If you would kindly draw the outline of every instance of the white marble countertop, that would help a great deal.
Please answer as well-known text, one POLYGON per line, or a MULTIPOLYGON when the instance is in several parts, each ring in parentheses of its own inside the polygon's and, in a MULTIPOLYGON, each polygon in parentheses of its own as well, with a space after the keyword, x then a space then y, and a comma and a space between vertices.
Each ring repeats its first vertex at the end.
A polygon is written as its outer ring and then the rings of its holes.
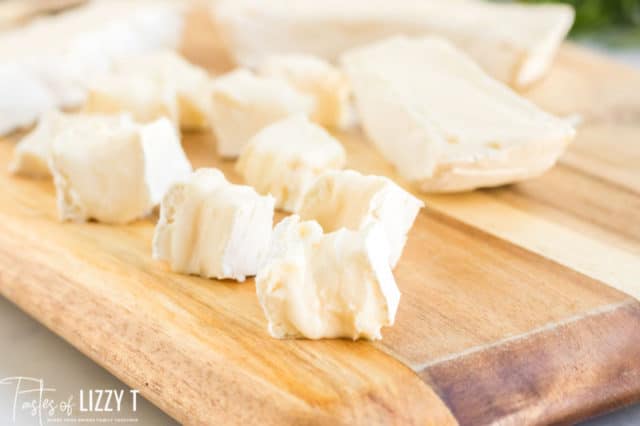
MULTIPOLYGON (((0 425, 10 425, 27 426, 51 423, 67 423, 65 405, 70 396, 72 397, 72 420, 86 419, 87 423, 107 423, 149 425, 157 426, 178 424, 141 397, 137 397, 135 411, 133 409, 133 395, 128 387, 101 367, 21 311, 5 299, 0 296, 0 383, 4 377, 6 384, 0 384, 0 425), (32 410, 24 404, 39 398, 37 393, 16 394, 19 377, 23 378, 18 389, 25 391, 39 388, 40 384, 29 379, 42 380, 44 389, 56 389, 44 392, 42 400, 52 400, 46 408, 51 410, 51 404, 55 405, 55 412, 50 416, 47 410, 32 410), (94 408, 112 409, 112 412, 79 411, 90 408, 88 394, 93 396, 94 408), (117 403, 115 395, 121 395, 120 411, 116 411, 117 403), (100 404, 96 403, 101 391, 100 404), (81 391, 83 396, 82 405, 80 399, 81 391)), ((636 426, 640 424, 640 404, 585 423, 589 426, 636 426)), ((612 54, 622 60, 640 66, 640 50, 632 52, 619 52, 612 54)))

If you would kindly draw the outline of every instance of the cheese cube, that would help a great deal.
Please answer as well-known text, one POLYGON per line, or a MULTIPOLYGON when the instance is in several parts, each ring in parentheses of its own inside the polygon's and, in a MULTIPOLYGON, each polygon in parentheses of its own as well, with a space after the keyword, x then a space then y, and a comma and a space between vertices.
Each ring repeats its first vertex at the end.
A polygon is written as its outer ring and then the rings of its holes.
POLYGON ((59 219, 80 222, 92 219, 102 222, 116 224, 127 223, 147 215, 159 202, 170 185, 187 177, 191 171, 191 166, 182 149, 176 129, 166 118, 146 125, 138 125, 127 116, 106 116, 100 119, 80 120, 59 132, 52 142, 50 165, 56 189, 59 219))
POLYGON ((344 65, 353 84, 358 114, 366 133, 380 151, 406 179, 416 182, 424 192, 448 192, 500 185, 539 176, 553 165, 575 135, 575 130, 568 121, 561 120, 543 111, 505 86, 489 77, 472 61, 446 41, 434 38, 414 39, 397 37, 349 52, 344 56, 344 65))
POLYGON ((169 118, 177 125, 186 130, 202 129, 208 127, 211 121, 210 79, 206 71, 191 64, 172 51, 163 51, 126 59, 115 63, 113 72, 98 79, 91 85, 85 110, 91 112, 113 113, 130 112, 137 121, 148 122, 164 116, 169 118))
POLYGON ((424 203, 386 177, 370 175, 364 175, 352 170, 326 172, 318 178, 307 192, 297 213, 305 220, 316 220, 327 233, 343 228, 355 230, 363 229, 373 222, 380 222, 386 234, 389 247, 389 266, 395 267, 401 255, 407 239, 407 235, 424 203))
POLYGON ((351 89, 345 75, 340 70, 329 63, 315 56, 300 54, 272 55, 261 63, 257 70, 260 75, 282 79, 301 92, 312 96, 315 100, 315 107, 311 116, 314 121, 324 126, 342 129, 348 128, 354 122, 354 114, 350 100, 351 89))
POLYGON ((246 70, 241 69, 222 76, 214 80, 213 89, 213 109, 214 129, 217 139, 217 149, 219 154, 224 157, 237 157, 248 140, 265 126, 288 116, 298 113, 308 114, 312 111, 314 102, 312 98, 297 91, 287 84, 280 80, 272 78, 258 77, 246 70))
POLYGON ((218 169, 199 169, 185 182, 173 185, 161 201, 160 218, 155 230, 153 241, 153 259, 167 261, 174 272, 198 275, 208 278, 244 280, 247 276, 255 275, 267 252, 271 235, 274 210, 274 199, 270 196, 261 196, 248 186, 230 184, 218 169))
POLYGON ((562 41, 571 27, 574 17, 573 8, 567 5, 528 5, 482 1, 436 0, 297 0, 293 2, 286 0, 218 0, 212 4, 212 14, 217 23, 217 27, 238 64, 245 66, 258 66, 266 57, 276 54, 303 53, 315 55, 330 61, 336 61, 344 51, 396 35, 418 36, 433 35, 447 38, 469 54, 493 76, 509 84, 520 86, 529 84, 544 75, 562 41))
POLYGON ((387 243, 382 226, 374 223, 357 232, 343 229, 324 235, 321 226, 314 221, 301 222, 298 216, 293 215, 286 218, 276 226, 269 253, 256 278, 256 291, 267 320, 269 333, 275 338, 302 337, 313 339, 345 337, 355 339, 362 338, 374 340, 381 338, 380 328, 393 324, 401 295, 387 261, 389 255, 387 243))
POLYGON ((236 165, 236 169, 244 178, 246 182, 262 194, 272 194, 276 200, 276 207, 288 212, 293 212, 298 209, 307 190, 321 173, 328 170, 342 168, 346 160, 346 154, 341 144, 324 129, 312 123, 304 115, 297 115, 277 122, 263 129, 254 136, 245 147, 236 165))

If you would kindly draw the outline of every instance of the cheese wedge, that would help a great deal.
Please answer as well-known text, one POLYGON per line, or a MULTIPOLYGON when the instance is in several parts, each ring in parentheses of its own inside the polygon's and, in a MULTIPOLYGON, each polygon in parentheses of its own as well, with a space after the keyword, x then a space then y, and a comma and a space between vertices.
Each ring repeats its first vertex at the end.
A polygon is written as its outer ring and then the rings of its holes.
POLYGON ((315 107, 311 117, 314 121, 324 126, 341 129, 346 129, 354 123, 354 114, 351 103, 351 89, 347 79, 341 70, 322 59, 311 55, 299 54, 269 56, 257 69, 260 75, 282 79, 300 91, 313 97, 315 101, 315 107))
POLYGON ((550 115, 488 76, 464 54, 442 39, 411 39, 399 37, 345 53, 344 65, 353 83, 358 113, 367 134, 379 150, 406 179, 416 182, 424 192, 446 192, 470 190, 475 188, 495 186, 531 178, 542 174, 553 165, 575 135, 575 131, 570 123, 550 115))
POLYGON ((401 255, 407 239, 407 235, 415 220, 419 211, 423 206, 422 202, 386 177, 370 175, 364 175, 352 170, 329 171, 321 175, 308 190, 298 211, 301 218, 305 220, 316 220, 326 232, 332 232, 344 227, 348 229, 359 230, 374 222, 380 222, 385 232, 389 248, 388 262, 391 267, 395 267, 401 255))
POLYGON ((321 0, 299 0, 292 2, 285 0, 219 0, 213 4, 212 13, 225 40, 237 62, 245 66, 257 66, 268 56, 276 54, 301 53, 311 54, 335 62, 344 51, 396 35, 418 36, 435 35, 447 38, 466 51, 494 77, 516 86, 528 85, 544 75, 552 61, 555 53, 573 23, 574 11, 569 5, 531 5, 495 3, 486 1, 424 0, 321 0))
POLYGON ((18 29, 0 33, 0 135, 35 123, 40 115, 54 107, 67 109, 80 107, 85 102, 87 85, 101 74, 109 71, 114 60, 159 49, 176 48, 179 42, 182 30, 182 6, 174 2, 160 1, 137 1, 133 3, 120 1, 93 1, 85 5, 55 16, 36 19, 27 25, 18 29))
POLYGON ((346 160, 346 154, 341 144, 324 129, 312 123, 303 115, 296 115, 277 122, 263 129, 254 136, 245 147, 236 164, 236 169, 244 178, 246 182, 262 194, 272 194, 276 200, 276 207, 288 212, 293 212, 298 209, 307 190, 321 173, 328 170, 342 168, 346 160))
POLYGON ((400 293, 388 263, 388 248, 382 227, 376 223, 358 231, 352 231, 344 229, 324 235, 321 226, 314 221, 301 222, 298 216, 293 215, 286 218, 276 226, 269 253, 256 278, 256 289, 259 300, 268 321, 268 332, 275 338, 301 337, 315 339, 344 337, 354 339, 362 338, 374 340, 381 338, 381 327, 393 325, 400 297, 400 293))
POLYGON ((274 211, 274 199, 270 196, 260 196, 250 187, 229 183, 218 169, 197 169, 186 182, 175 184, 165 195, 161 204, 159 221, 156 227, 153 239, 153 259, 167 261, 172 271, 197 275, 208 278, 243 280, 248 276, 255 275, 267 252, 272 231, 272 223, 274 211))
POLYGON ((214 131, 217 138, 217 150, 221 156, 229 158, 237 157, 250 138, 264 127, 285 117, 298 113, 310 114, 314 106, 314 102, 312 98, 297 91, 279 79, 259 77, 247 70, 239 69, 215 79, 213 85, 213 111, 214 131))
POLYGON ((105 223, 124 224, 147 215, 159 202, 170 185, 189 176, 192 168, 182 149, 177 131, 168 119, 164 119, 145 125, 138 125, 127 116, 105 116, 84 120, 79 120, 59 131, 51 146, 50 166, 54 179, 60 221, 82 222, 92 219, 105 223))
POLYGON ((169 118, 177 125, 186 130, 200 130, 208 127, 211 122, 211 95, 210 78, 205 70, 191 64, 173 51, 160 51, 115 62, 113 72, 95 80, 90 86, 88 98, 85 107, 86 112, 109 113, 130 112, 138 122, 149 122, 164 116, 169 118))

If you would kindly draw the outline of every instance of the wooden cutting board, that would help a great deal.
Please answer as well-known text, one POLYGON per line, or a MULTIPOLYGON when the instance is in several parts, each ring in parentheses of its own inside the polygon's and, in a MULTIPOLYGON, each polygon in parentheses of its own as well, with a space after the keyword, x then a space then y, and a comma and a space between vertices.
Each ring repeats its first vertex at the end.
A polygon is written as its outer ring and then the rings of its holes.
MULTIPOLYGON (((58 223, 52 183, 0 175, 0 293, 181 422, 192 424, 511 424, 568 423, 640 399, 640 303, 631 296, 640 297, 640 73, 570 45, 564 46, 548 78, 529 91, 527 96, 559 115, 579 112, 585 121, 576 140, 558 166, 537 180, 501 188, 458 195, 422 196, 428 207, 419 215, 395 275, 403 294, 395 326, 384 329, 381 342, 276 340, 269 337, 252 280, 245 283, 219 282, 171 273, 149 255, 154 220, 143 220, 128 226, 58 223)), ((229 63, 204 15, 190 17, 184 54, 215 72, 227 71, 229 63)), ((403 183, 357 130, 339 135, 349 155, 349 166, 365 172, 386 174, 403 183)), ((221 161, 215 154, 213 137, 208 134, 184 135, 184 144, 195 166, 218 166, 233 180, 238 181, 231 162, 221 161)), ((18 134, 0 142, 0 169, 5 170, 18 134)))

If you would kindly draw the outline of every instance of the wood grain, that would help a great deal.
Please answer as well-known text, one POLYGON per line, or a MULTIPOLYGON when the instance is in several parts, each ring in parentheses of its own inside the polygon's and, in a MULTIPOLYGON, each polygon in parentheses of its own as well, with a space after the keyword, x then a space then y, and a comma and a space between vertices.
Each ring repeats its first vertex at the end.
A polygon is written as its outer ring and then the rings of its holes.
POLYGON ((437 390, 456 416, 461 425, 483 425, 498 422, 505 424, 569 424, 589 415, 594 415, 637 400, 637 385, 640 380, 640 345, 636 344, 640 325, 640 303, 633 300, 608 306, 588 315, 570 319, 555 327, 547 327, 517 338, 505 340, 499 344, 470 352, 425 368, 420 375, 437 390), (602 383, 615 383, 615 386, 602 387, 602 383))
MULTIPOLYGON (((59 224, 56 219, 52 183, 0 175, 0 292, 181 422, 191 424, 531 424, 573 421, 640 398, 640 307, 632 296, 640 297, 640 166, 640 121, 635 114, 639 101, 626 93, 640 91, 639 74, 567 44, 548 78, 526 94, 537 102, 559 113, 579 112, 586 118, 577 139, 557 167, 537 180, 501 188, 459 195, 423 196, 428 207, 419 215, 395 275, 403 294, 395 327, 384 329, 382 342, 276 340, 269 337, 252 280, 239 284, 173 274, 150 257, 154 217, 121 228, 99 224, 59 224)), ((206 14, 199 12, 190 17, 184 54, 216 75, 232 66, 206 14)), ((359 130, 336 134, 347 150, 349 167, 389 176, 411 189, 366 141, 359 130)), ((231 162, 216 157, 214 139, 208 132, 183 136, 184 146, 194 166, 220 167, 231 180, 240 182, 231 162)), ((0 142, 0 169, 6 169, 16 136, 0 142)))

